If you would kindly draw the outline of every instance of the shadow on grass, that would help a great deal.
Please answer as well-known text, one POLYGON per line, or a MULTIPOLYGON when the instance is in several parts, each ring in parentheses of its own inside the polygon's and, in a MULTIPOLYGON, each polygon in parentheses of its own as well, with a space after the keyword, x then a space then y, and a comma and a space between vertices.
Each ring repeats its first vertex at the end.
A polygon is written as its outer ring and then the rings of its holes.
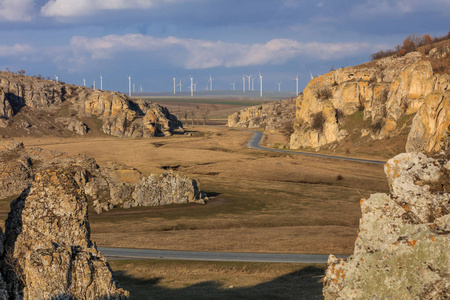
POLYGON ((115 271, 114 275, 121 287, 129 291, 131 295, 130 299, 152 299, 156 300, 167 299, 257 299, 265 299, 269 300, 278 299, 322 299, 322 287, 321 278, 324 273, 323 269, 312 266, 309 266, 300 270, 279 277, 271 281, 248 287, 227 287, 216 281, 206 281, 177 289, 173 289, 160 286, 159 282, 164 278, 141 279, 131 276, 122 271, 115 271))

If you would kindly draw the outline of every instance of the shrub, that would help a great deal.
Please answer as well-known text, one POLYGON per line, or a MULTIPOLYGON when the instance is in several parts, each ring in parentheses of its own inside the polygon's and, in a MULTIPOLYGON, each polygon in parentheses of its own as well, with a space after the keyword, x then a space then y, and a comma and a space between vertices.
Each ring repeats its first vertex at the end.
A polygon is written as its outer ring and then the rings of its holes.
POLYGON ((371 125, 371 130, 375 133, 376 133, 380 132, 384 125, 384 124, 383 120, 378 120, 378 121, 371 125))
POLYGON ((320 99, 321 100, 329 100, 333 95, 331 88, 328 86, 324 86, 315 90, 315 94, 316 98, 320 99))
POLYGON ((339 175, 336 177, 336 181, 340 181, 344 179, 345 178, 341 175, 339 175))
POLYGON ((326 120, 322 112, 318 112, 318 113, 312 115, 312 121, 311 128, 320 132, 322 132, 324 128, 324 124, 326 120))

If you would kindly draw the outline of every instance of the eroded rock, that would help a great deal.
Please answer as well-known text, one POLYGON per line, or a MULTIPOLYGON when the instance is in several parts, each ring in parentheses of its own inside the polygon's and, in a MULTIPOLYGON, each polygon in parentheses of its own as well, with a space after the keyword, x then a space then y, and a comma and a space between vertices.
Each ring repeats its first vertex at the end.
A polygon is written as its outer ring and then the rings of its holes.
MULTIPOLYGON (((48 169, 35 174, 30 188, 23 192, 20 197, 11 203, 11 211, 6 222, 5 261, 3 272, 10 299, 128 299, 129 293, 119 288, 105 259, 90 239, 90 232, 87 211, 87 200, 71 174, 67 172, 48 169)), ((0 290, 2 285, 0 280, 0 290)))
POLYGON ((360 221, 360 228, 353 255, 346 259, 339 259, 330 254, 323 292, 325 299, 446 299, 450 297, 450 223, 450 206, 449 179, 450 163, 443 157, 431 158, 419 153, 405 153, 393 158, 384 166, 390 187, 390 194, 374 194, 368 199, 361 200, 362 217, 360 221))

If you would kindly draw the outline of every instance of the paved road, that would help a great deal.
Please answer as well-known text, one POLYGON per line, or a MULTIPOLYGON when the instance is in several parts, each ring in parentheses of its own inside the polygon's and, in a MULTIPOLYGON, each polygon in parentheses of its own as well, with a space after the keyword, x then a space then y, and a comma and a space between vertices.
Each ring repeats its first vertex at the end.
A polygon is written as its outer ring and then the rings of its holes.
POLYGON ((277 254, 255 253, 206 252, 181 251, 163 250, 137 249, 117 248, 98 248, 107 258, 122 258, 145 259, 156 259, 179 260, 213 261, 255 262, 278 263, 327 263, 328 255, 293 254, 277 254))
POLYGON ((284 150, 273 149, 262 147, 260 146, 260 142, 264 133, 257 131, 245 130, 248 131, 253 132, 253 136, 248 143, 248 147, 259 150, 263 150, 268 151, 284 153, 295 154, 309 156, 318 157, 322 158, 337 159, 356 162, 376 164, 384 164, 387 162, 383 161, 371 160, 365 159, 361 159, 345 157, 328 155, 315 153, 303 152, 284 150))

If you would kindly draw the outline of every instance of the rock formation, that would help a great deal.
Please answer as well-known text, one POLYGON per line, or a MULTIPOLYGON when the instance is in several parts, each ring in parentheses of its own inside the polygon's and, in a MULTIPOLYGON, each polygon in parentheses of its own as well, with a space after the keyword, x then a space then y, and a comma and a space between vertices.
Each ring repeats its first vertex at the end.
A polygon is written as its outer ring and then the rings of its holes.
POLYGON ((323 292, 325 299, 448 299, 450 294, 450 162, 443 156, 432 158, 420 153, 403 153, 389 160, 385 167, 391 194, 374 194, 368 199, 361 199, 362 217, 360 221, 358 238, 355 243, 354 253, 347 259, 339 259, 332 255, 329 257, 323 292))
POLYGON ((0 141, 0 199, 17 195, 29 186, 35 173, 56 166, 62 170, 66 170, 71 173, 88 198, 92 202, 97 214, 115 207, 122 207, 126 208, 140 206, 149 206, 188 203, 200 203, 204 204, 207 199, 206 194, 200 191, 196 181, 180 175, 171 173, 164 173, 160 175, 151 175, 147 177, 142 176, 141 172, 126 165, 112 162, 103 167, 99 167, 94 159, 79 155, 69 155, 56 151, 52 151, 35 148, 25 149, 22 143, 10 141, 0 141))
POLYGON ((269 103, 257 106, 253 106, 235 113, 228 117, 228 127, 262 128, 266 130, 281 129, 287 124, 291 126, 295 118, 295 98, 284 100, 269 103))
MULTIPOLYGON (((449 124, 448 102, 449 96, 450 76, 446 74, 436 74, 432 67, 431 58, 437 56, 434 48, 426 58, 420 52, 413 52, 401 57, 388 57, 359 66, 342 68, 312 79, 296 101, 296 118, 294 126, 295 130, 291 137, 290 148, 295 149, 308 147, 319 148, 325 145, 342 141, 355 130, 359 130, 359 138, 369 135, 371 139, 381 139, 397 136, 404 130, 409 116, 414 117, 411 128, 407 133, 408 137, 407 151, 439 151, 439 142, 445 133, 449 124), (363 121, 356 126, 364 128, 347 128, 346 123, 354 114, 362 114, 363 121)), ((445 59, 450 59, 444 54, 439 57, 445 59)))
POLYGON ((118 286, 114 279, 110 268, 104 257, 97 249, 90 239, 90 232, 87 211, 87 200, 83 193, 70 173, 56 170, 48 169, 34 175, 34 179, 29 188, 22 193, 20 197, 11 203, 11 211, 6 222, 6 230, 4 236, 4 261, 2 270, 3 282, 0 281, 0 295, 5 299, 127 299, 129 294, 118 286))
POLYGON ((182 124, 165 108, 153 103, 143 100, 131 99, 122 94, 114 92, 95 90, 73 85, 4 72, 0 72, 0 127, 13 126, 14 121, 13 117, 26 108, 36 111, 43 110, 56 110, 61 114, 58 121, 47 117, 45 121, 35 117, 32 112, 27 115, 32 120, 28 126, 38 132, 36 127, 41 127, 41 131, 50 126, 55 127, 56 121, 61 122, 66 131, 81 134, 86 134, 86 124, 82 123, 81 118, 97 118, 101 120, 101 129, 103 133, 121 137, 149 137, 170 135, 176 131, 183 132, 182 124))

